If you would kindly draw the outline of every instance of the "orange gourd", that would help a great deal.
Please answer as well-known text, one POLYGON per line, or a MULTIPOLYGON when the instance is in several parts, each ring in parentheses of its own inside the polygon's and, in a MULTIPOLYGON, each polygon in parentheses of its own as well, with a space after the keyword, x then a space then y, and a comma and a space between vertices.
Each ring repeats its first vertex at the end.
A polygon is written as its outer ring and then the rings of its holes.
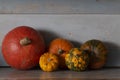
POLYGON ((66 55, 69 51, 70 50, 73 48, 73 44, 69 41, 65 39, 61 38, 57 38, 53 40, 52 40, 49 46, 49 52, 55 54, 59 57, 59 61, 60 61, 59 67, 63 69, 67 68, 66 64, 65 63, 65 57, 66 55))

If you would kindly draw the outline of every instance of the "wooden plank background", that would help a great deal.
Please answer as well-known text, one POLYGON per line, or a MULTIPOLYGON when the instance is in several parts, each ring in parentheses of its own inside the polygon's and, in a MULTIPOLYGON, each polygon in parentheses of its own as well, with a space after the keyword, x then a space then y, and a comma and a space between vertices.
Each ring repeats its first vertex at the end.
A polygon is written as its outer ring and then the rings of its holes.
POLYGON ((0 13, 6 14, 7 13, 12 14, 16 14, 21 13, 21 14, 25 13, 30 14, 34 13, 37 14, 90 14, 94 13, 101 14, 119 14, 120 12, 120 0, 0 0, 0 13))

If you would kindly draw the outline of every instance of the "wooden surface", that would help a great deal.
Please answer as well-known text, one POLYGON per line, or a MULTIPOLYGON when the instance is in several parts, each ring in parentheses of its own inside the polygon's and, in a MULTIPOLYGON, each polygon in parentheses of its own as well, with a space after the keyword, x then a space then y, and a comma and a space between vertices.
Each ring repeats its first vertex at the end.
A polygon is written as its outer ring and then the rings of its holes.
POLYGON ((0 68, 0 80, 120 80, 120 70, 119 68, 109 69, 111 68, 107 69, 95 70, 88 71, 78 72, 67 70, 60 70, 53 72, 44 72, 39 69, 35 69, 31 70, 22 71, 11 68, 0 68))
POLYGON ((0 14, 120 14, 120 0, 0 0, 0 14))

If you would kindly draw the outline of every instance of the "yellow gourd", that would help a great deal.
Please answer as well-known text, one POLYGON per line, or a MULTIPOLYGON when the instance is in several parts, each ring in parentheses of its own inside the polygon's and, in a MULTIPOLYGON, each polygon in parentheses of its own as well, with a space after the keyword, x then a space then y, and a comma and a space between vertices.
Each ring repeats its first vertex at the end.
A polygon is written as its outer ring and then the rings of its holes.
POLYGON ((39 64, 40 66, 43 71, 49 72, 54 71, 58 69, 59 63, 58 57, 54 54, 49 53, 45 53, 40 57, 39 64))

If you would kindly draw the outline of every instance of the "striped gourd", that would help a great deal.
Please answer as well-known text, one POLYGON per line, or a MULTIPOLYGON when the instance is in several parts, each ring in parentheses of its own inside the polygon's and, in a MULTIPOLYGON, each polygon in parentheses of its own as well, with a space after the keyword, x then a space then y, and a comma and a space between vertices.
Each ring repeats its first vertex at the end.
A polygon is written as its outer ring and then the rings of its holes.
POLYGON ((103 67, 106 62, 107 54, 107 49, 103 43, 102 41, 94 39, 90 40, 89 40, 84 43, 81 47, 81 50, 88 50, 90 53, 90 59, 89 68, 94 69, 99 69, 103 67))

